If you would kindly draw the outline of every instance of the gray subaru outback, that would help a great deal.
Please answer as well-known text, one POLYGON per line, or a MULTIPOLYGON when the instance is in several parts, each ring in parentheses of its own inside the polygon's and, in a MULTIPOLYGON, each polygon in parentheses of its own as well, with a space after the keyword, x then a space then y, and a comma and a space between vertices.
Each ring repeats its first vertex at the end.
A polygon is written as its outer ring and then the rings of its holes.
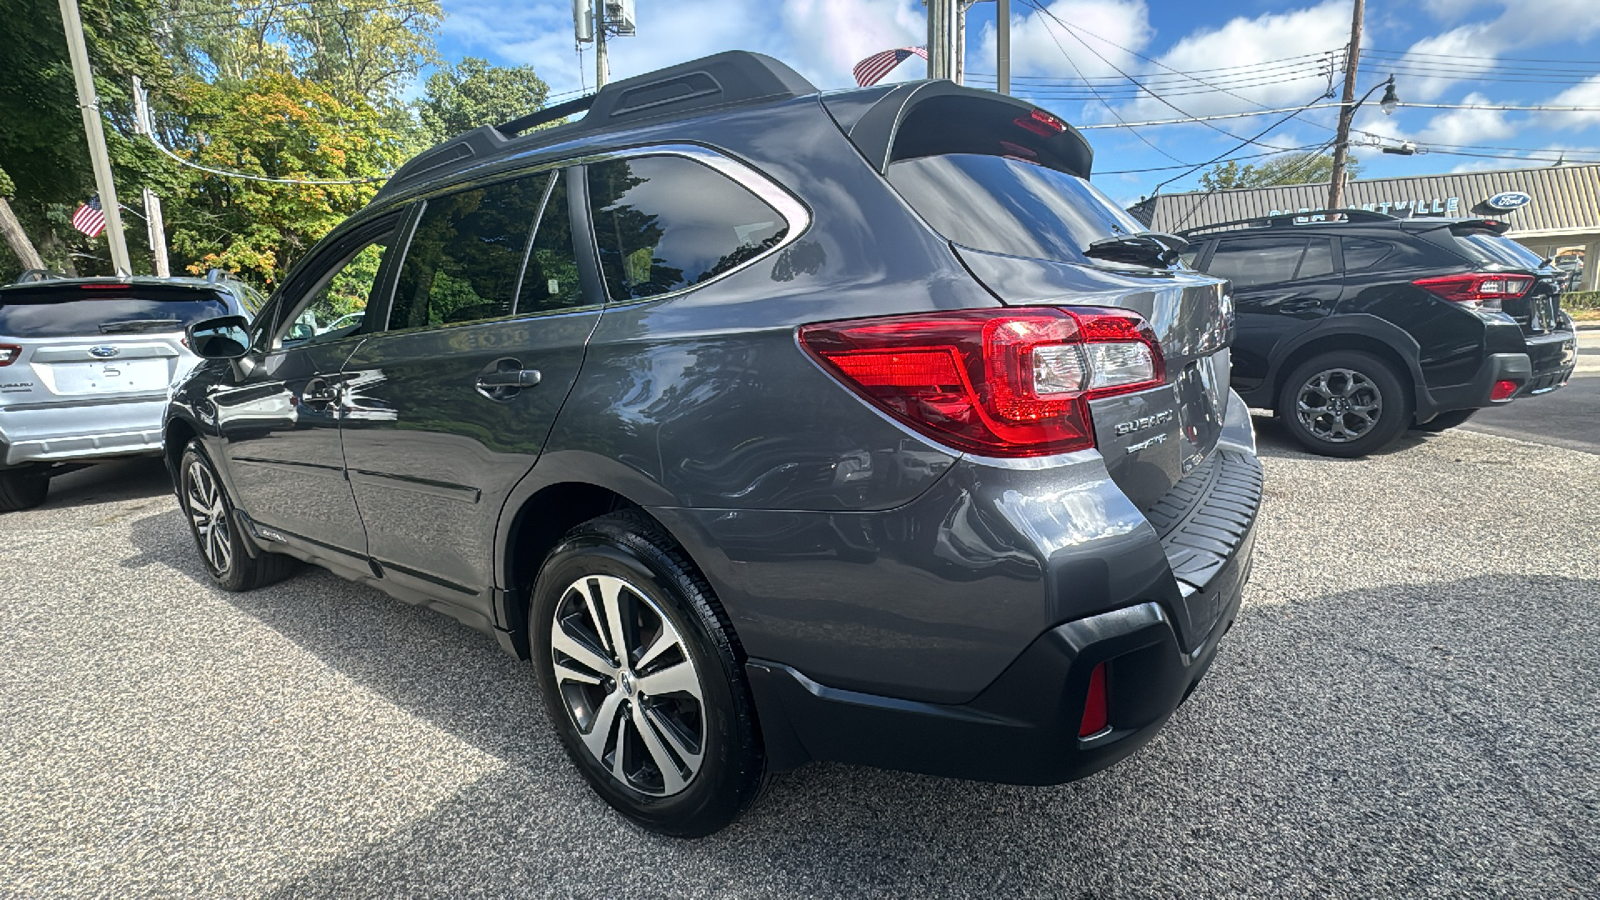
POLYGON ((1232 309, 1222 281, 1183 267, 1179 239, 1146 233, 1089 183, 1091 150, 1077 131, 1046 110, 939 80, 823 94, 775 59, 731 52, 609 85, 594 96, 462 135, 418 156, 298 266, 252 326, 228 317, 191 326, 191 345, 206 359, 174 393, 165 424, 167 459, 207 572, 225 590, 259 587, 302 559, 480 628, 536 667, 542 702, 571 759, 602 798, 645 828, 690 837, 723 828, 752 803, 767 775, 820 759, 1019 784, 1063 783, 1111 765, 1148 741, 1196 685, 1235 618, 1249 567, 1262 481, 1246 406, 1228 388, 1232 309))

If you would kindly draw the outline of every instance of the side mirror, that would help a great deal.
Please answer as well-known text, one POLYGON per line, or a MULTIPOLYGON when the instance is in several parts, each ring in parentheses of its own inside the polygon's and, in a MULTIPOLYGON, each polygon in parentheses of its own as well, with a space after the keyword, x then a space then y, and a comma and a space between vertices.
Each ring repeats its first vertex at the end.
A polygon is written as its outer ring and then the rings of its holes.
POLYGON ((248 330, 249 321, 245 317, 234 315, 213 318, 194 323, 186 329, 189 346, 197 356, 209 359, 238 359, 248 352, 250 341, 248 330))

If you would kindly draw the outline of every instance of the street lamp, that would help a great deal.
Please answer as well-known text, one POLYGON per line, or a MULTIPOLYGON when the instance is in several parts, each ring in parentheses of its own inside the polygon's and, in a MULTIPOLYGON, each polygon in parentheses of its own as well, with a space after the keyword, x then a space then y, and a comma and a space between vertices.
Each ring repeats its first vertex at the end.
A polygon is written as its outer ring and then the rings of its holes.
POLYGON ((1356 111, 1380 86, 1386 88, 1379 105, 1387 116, 1392 114, 1400 102, 1396 92, 1394 77, 1392 73, 1386 81, 1372 87, 1358 100, 1353 104, 1341 109, 1336 136, 1329 194, 1328 209, 1339 209, 1342 205, 1342 193, 1347 150, 1351 125, 1356 111))

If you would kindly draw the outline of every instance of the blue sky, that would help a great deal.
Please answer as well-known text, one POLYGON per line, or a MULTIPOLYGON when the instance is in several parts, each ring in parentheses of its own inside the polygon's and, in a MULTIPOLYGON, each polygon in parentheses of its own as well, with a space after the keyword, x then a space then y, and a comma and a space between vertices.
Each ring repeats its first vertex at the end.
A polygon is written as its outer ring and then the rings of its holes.
MULTIPOLYGON (((1364 92, 1393 73, 1403 102, 1445 105, 1590 107, 1580 113, 1405 107, 1385 117, 1375 95, 1357 114, 1358 139, 1390 145, 1410 140, 1421 152, 1411 156, 1388 155, 1371 146, 1354 147, 1364 177, 1435 174, 1459 170, 1511 168, 1600 160, 1600 3, 1595 0, 1368 0, 1359 89, 1364 92)), ((1262 0, 1055 0, 1012 0, 1014 90, 1083 127, 1307 106, 1329 88, 1329 63, 1348 41, 1351 0, 1292 4, 1262 0), (1122 72, 1148 84, 1160 99, 1125 80, 1122 72)), ((619 78, 726 49, 754 49, 784 59, 822 88, 852 87, 851 65, 874 51, 925 42, 924 11, 920 0, 636 0, 638 35, 610 42, 612 77, 619 78)), ((1090 128, 1086 132, 1096 151, 1095 182, 1118 200, 1131 203, 1174 176, 1163 193, 1195 188, 1199 175, 1184 170, 1234 148, 1241 163, 1277 148, 1317 148, 1332 138, 1333 109, 1310 110, 1269 131, 1257 145, 1240 145, 1287 114, 1231 118, 1198 124, 1090 128)), ((499 64, 532 64, 559 95, 593 87, 593 49, 586 45, 580 70, 572 36, 571 0, 443 0, 446 16, 438 42, 445 60, 477 55, 499 64)), ((968 13, 968 83, 981 86, 993 74, 995 3, 983 2, 968 13)), ((925 66, 914 57, 890 75, 890 81, 923 77, 925 66)))

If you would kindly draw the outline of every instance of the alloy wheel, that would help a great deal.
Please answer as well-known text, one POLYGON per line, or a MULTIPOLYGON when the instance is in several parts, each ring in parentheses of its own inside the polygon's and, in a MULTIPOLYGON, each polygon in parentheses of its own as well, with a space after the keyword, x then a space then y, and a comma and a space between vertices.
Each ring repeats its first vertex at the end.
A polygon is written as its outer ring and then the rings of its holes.
POLYGON ((194 527, 202 552, 214 572, 226 573, 232 563, 232 545, 228 517, 222 493, 213 475, 207 466, 197 458, 189 462, 186 481, 185 505, 194 527))
POLYGON ((1383 411, 1383 397, 1375 383, 1361 372, 1345 368, 1331 368, 1315 374, 1302 385, 1296 395, 1296 411, 1300 424, 1312 436, 1331 443, 1346 443, 1365 437, 1377 424, 1383 411))
POLYGON ((660 607, 645 591, 618 577, 595 574, 573 581, 558 601, 550 634, 554 677, 560 699, 590 754, 619 782, 640 793, 664 797, 683 792, 701 768, 705 743, 705 710, 700 677, 684 640, 660 607))

